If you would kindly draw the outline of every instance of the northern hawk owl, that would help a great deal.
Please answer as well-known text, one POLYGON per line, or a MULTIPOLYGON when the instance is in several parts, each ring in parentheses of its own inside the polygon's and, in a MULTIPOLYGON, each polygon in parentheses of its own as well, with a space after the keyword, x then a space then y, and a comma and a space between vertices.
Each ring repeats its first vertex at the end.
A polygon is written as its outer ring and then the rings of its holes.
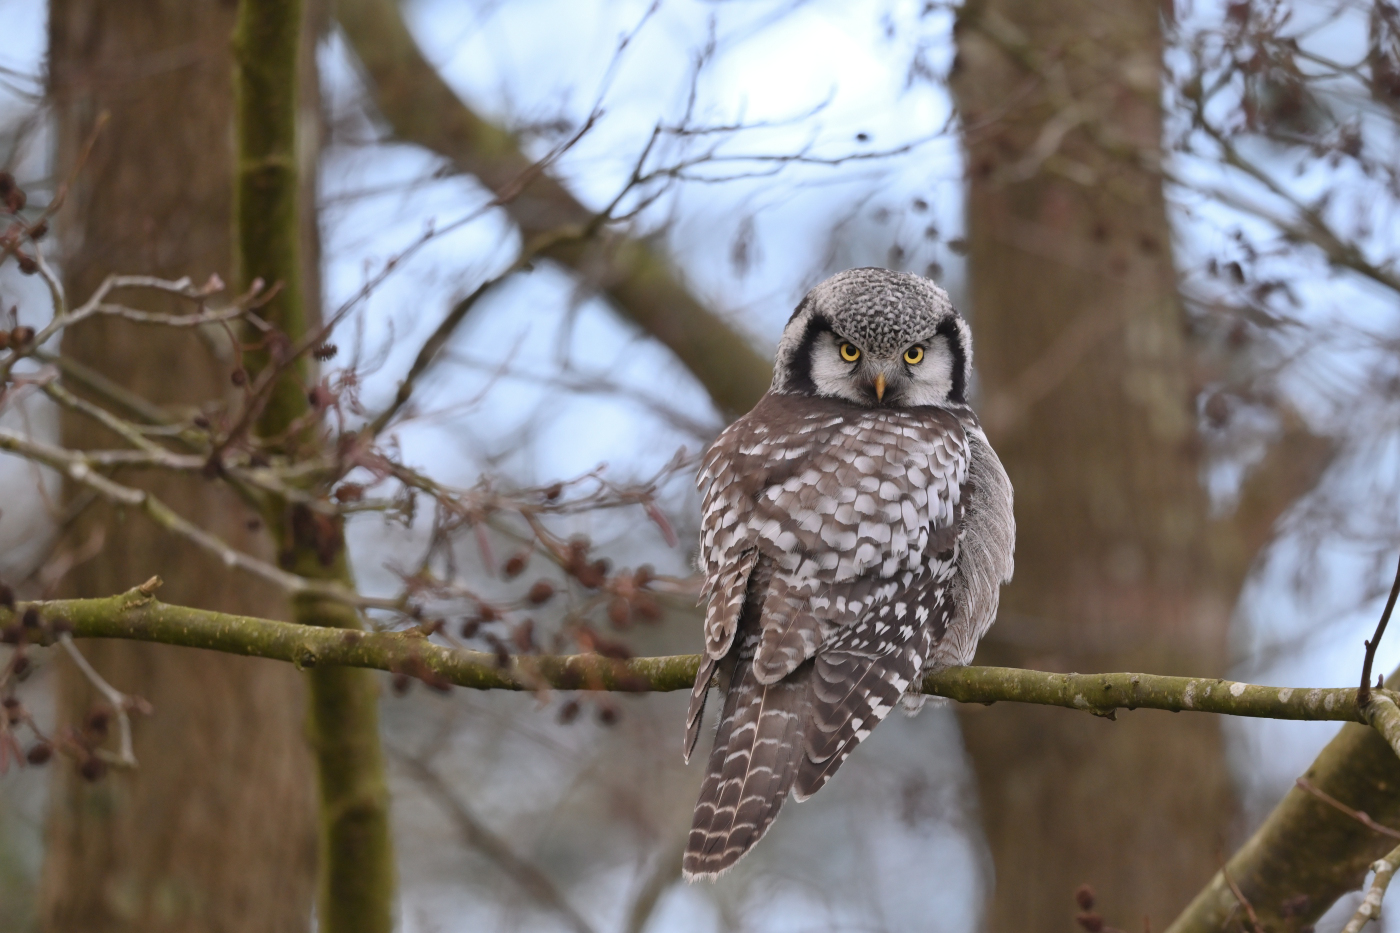
POLYGON ((703 459, 698 480, 704 498, 699 561, 704 580, 706 648, 688 708, 684 749, 687 761, 697 741, 712 676, 717 675, 724 704, 683 861, 687 879, 712 878, 732 866, 765 833, 790 791, 800 801, 820 789, 861 740, 901 701, 917 709, 922 673, 968 662, 996 615, 1000 586, 1012 577, 1014 536, 1011 484, 966 400, 972 363, 971 332, 942 289, 917 275, 867 268, 840 273, 813 288, 795 310, 780 340, 771 389, 751 411, 723 430, 703 459))

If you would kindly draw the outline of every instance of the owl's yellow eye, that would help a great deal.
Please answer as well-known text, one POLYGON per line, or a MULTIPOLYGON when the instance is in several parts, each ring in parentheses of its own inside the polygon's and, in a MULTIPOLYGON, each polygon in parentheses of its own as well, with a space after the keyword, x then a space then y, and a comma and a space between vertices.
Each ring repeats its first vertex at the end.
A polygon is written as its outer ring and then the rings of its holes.
POLYGON ((861 352, 859 349, 848 343, 842 343, 839 350, 842 359, 848 362, 855 362, 860 358, 861 352))
POLYGON ((903 356, 904 361, 908 364, 915 365, 921 362, 924 356, 924 349, 920 346, 913 346, 906 350, 903 356))

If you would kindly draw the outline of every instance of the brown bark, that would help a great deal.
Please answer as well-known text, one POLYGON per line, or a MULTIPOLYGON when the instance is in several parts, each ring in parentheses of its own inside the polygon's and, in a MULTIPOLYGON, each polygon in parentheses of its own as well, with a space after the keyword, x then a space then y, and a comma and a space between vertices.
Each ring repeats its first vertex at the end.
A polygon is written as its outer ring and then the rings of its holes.
MULTIPOLYGON (((87 784, 69 767, 56 767, 40 904, 46 930, 286 931, 307 929, 313 900, 315 863, 314 792, 302 730, 306 710, 297 672, 269 662, 149 645, 97 641, 84 649, 108 680, 151 701, 155 714, 134 724, 139 768, 87 784)), ((231 282, 233 160, 230 38, 236 9, 226 2, 55 0, 50 9, 50 70, 56 119, 58 175, 70 171, 100 112, 111 114, 59 220, 61 257, 67 293, 81 299, 110 271, 202 278, 214 272, 231 282)), ((262 585, 238 576, 136 516, 94 507, 73 532, 77 542, 101 529, 107 545, 98 557, 73 571, 66 588, 82 596, 123 590, 157 572, 170 579, 169 595, 199 606, 276 616, 286 614, 285 601, 262 585)), ((196 406, 226 394, 231 360, 199 335, 94 318, 67 333, 63 351, 147 398, 177 408, 196 406)), ((261 531, 248 525, 253 514, 214 482, 162 476, 161 497, 201 526, 265 558, 273 557, 261 531)), ((81 720, 95 697, 71 668, 60 679, 60 716, 66 721, 81 720)), ((67 415, 61 427, 65 444, 80 447, 110 442, 90 424, 67 415)))
MULTIPOLYGON (((1280 509, 1318 474, 1318 448, 1290 437, 1304 469, 1269 472, 1246 497, 1236 525, 1211 521, 1200 479, 1201 455, 1193 411, 1192 360, 1176 289, 1161 179, 1128 153, 1153 154, 1160 140, 1158 3, 1099 4, 1080 0, 985 0, 964 8, 954 89, 965 124, 969 169, 968 232, 972 320, 989 434, 1015 485, 1018 532, 1016 578, 1003 595, 1000 619, 978 654, 978 663, 1068 671, 1128 669, 1215 677, 1225 673, 1227 620, 1250 561, 1280 509)), ((1077 885, 1092 884, 1107 918, 1134 929, 1145 913, 1160 926, 1210 877, 1235 828, 1235 809, 1218 722, 1137 711, 1110 723, 1021 706, 963 712, 964 733, 977 775, 981 811, 997 874, 987 926, 996 932, 1068 929, 1077 885)))

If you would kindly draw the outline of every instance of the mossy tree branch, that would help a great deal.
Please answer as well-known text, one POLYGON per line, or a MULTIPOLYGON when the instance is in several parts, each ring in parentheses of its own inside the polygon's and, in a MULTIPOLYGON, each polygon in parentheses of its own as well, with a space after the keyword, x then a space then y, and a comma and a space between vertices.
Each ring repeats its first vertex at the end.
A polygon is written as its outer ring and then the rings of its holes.
MULTIPOLYGON (((239 275, 245 288, 258 278, 277 291, 262 313, 274 329, 247 361, 251 371, 276 373, 255 426, 263 438, 282 438, 291 447, 310 441, 310 431, 293 431, 300 422, 309 424, 306 388, 311 369, 304 357, 289 358, 289 347, 306 335, 310 323, 301 285, 298 160, 297 156, 298 56, 304 15, 301 0, 241 0, 235 33, 237 166, 235 203, 239 275)), ((348 667, 321 667, 310 674, 309 734, 317 762, 320 797, 320 847, 319 924, 328 933, 389 933, 393 927, 394 863, 388 816, 388 791, 378 731, 377 689, 371 674, 348 667)), ((273 500, 266 507, 267 525, 275 536, 283 568, 303 577, 354 587, 340 523, 328 527, 304 506, 273 500)), ((336 638, 362 628, 358 612, 344 603, 305 592, 293 598, 294 619, 306 626, 350 631, 325 634, 336 638)))
POLYGON ((1374 878, 1365 895, 1361 904, 1341 933, 1360 933, 1369 922, 1379 920, 1382 903, 1386 892, 1400 863, 1400 846, 1390 851, 1385 857, 1376 861, 1370 868, 1375 873, 1374 878))
MULTIPOLYGON (((60 619, 70 623, 74 638, 116 638, 155 642, 279 660, 309 669, 360 668, 405 673, 433 683, 480 689, 531 690, 544 688, 633 692, 662 692, 690 689, 700 658, 695 655, 615 659, 594 655, 516 656, 504 667, 493 654, 441 647, 416 632, 345 631, 164 604, 148 595, 149 587, 106 598, 43 601, 19 605, 15 612, 21 615, 32 606, 41 624, 25 631, 40 633, 60 619)), ((1064 707, 1110 718, 1118 710, 1146 709, 1206 712, 1244 717, 1365 723, 1368 714, 1357 706, 1354 688, 1282 688, 1211 679, 1135 673, 1065 674, 1000 667, 961 667, 938 672, 925 677, 923 692, 967 703, 1015 702, 1064 707)), ((0 628, 14 624, 16 616, 0 609, 0 628)), ((1394 709, 1390 692, 1376 695, 1394 709)))
MULTIPOLYGON (((1230 929, 1239 904, 1224 876, 1225 871, 1258 913, 1263 928, 1275 933, 1297 933, 1310 927, 1340 896, 1360 888, 1372 863, 1386 855, 1395 842, 1300 787, 1293 787, 1252 836, 1172 924, 1167 933, 1216 933, 1230 929)), ((1315 789, 1387 826, 1400 826, 1400 762, 1385 730, 1400 719, 1387 695, 1375 691, 1373 702, 1360 712, 1361 718, 1343 728, 1303 775, 1315 789), (1376 728, 1360 724, 1375 722, 1376 728)), ((1385 685, 1390 692, 1400 688, 1400 671, 1389 676, 1385 685)))

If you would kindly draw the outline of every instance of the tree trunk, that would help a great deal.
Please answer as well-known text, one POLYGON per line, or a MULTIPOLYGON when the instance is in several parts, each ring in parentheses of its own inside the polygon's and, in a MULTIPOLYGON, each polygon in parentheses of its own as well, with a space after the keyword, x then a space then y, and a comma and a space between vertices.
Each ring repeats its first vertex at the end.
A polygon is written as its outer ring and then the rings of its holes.
MULTIPOLYGON (((1228 617, 1260 533, 1258 514, 1245 538, 1209 520, 1193 406, 1189 351, 1170 251, 1171 233, 1159 177, 1125 152, 1153 155, 1159 143, 1159 3, 1100 4, 1081 0, 992 0, 968 4, 960 18, 954 87, 965 128, 969 168, 968 230, 971 310, 988 432, 1016 487, 1017 573, 977 662, 1063 671, 1140 671, 1213 676, 1226 672, 1228 617)), ((1076 886, 1090 883, 1109 922, 1135 930, 1147 914, 1158 928, 1211 876, 1235 829, 1235 807, 1216 719, 1137 711, 1110 722, 1022 705, 963 712, 961 716, 997 877, 986 926, 997 932, 1071 929, 1076 886)))
MULTIPOLYGON (((301 288, 298 216, 299 190, 297 68, 309 59, 298 40, 307 35, 299 0, 242 0, 235 34, 237 179, 235 195, 239 292, 247 291, 259 280, 279 288, 260 309, 262 318, 296 344, 321 321, 301 288)), ((319 788, 321 877, 317 901, 319 929, 328 933, 391 933, 394 925, 394 862, 389 823, 389 796, 378 724, 378 681, 371 671, 318 667, 309 672, 310 698, 309 738, 316 758, 319 788)), ((341 524, 336 523, 332 542, 296 519, 298 505, 273 499, 262 507, 274 540, 283 544, 279 559, 284 568, 306 578, 335 581, 351 592, 355 587, 341 524)), ((273 382, 257 424, 257 433, 289 457, 307 454, 306 446, 322 442, 314 427, 294 428, 311 414, 306 389, 314 380, 309 356, 293 358, 273 382)), ((365 624, 356 608, 328 599, 302 594, 292 599, 293 618, 300 624, 360 630, 365 624)), ((251 378, 256 380, 277 358, 268 348, 245 355, 251 378)), ((330 489, 314 484, 305 491, 327 497, 330 489)))
MULTIPOLYGON (((305 693, 297 672, 271 662, 128 642, 88 642, 82 647, 107 680, 152 702, 155 713, 134 723, 138 769, 88 784, 69 766, 56 767, 40 902, 45 929, 56 931, 292 931, 309 927, 315 884, 314 788, 303 733, 305 693)), ((232 283, 233 106, 230 43, 236 5, 226 2, 55 0, 50 5, 50 78, 56 118, 56 176, 72 171, 100 113, 111 114, 59 217, 60 256, 68 295, 80 301, 111 271, 202 279, 214 272, 232 283)), ((105 549, 69 575, 67 589, 82 596, 121 592, 155 573, 166 579, 163 597, 228 611, 285 617, 286 603, 276 591, 242 577, 136 516, 93 507, 75 527, 73 542, 105 534, 105 549)), ((63 351, 150 400, 184 411, 229 393, 230 362, 216 334, 204 336, 95 317, 67 333, 63 351)), ((202 527, 267 559, 276 559, 252 513, 216 482, 160 477, 161 498, 202 527)), ((82 721, 95 695, 70 667, 59 682, 62 720, 82 721)), ((112 442, 89 422, 65 414, 61 429, 65 444, 87 448, 112 442)), ((305 282, 315 284, 313 249, 305 282)))

